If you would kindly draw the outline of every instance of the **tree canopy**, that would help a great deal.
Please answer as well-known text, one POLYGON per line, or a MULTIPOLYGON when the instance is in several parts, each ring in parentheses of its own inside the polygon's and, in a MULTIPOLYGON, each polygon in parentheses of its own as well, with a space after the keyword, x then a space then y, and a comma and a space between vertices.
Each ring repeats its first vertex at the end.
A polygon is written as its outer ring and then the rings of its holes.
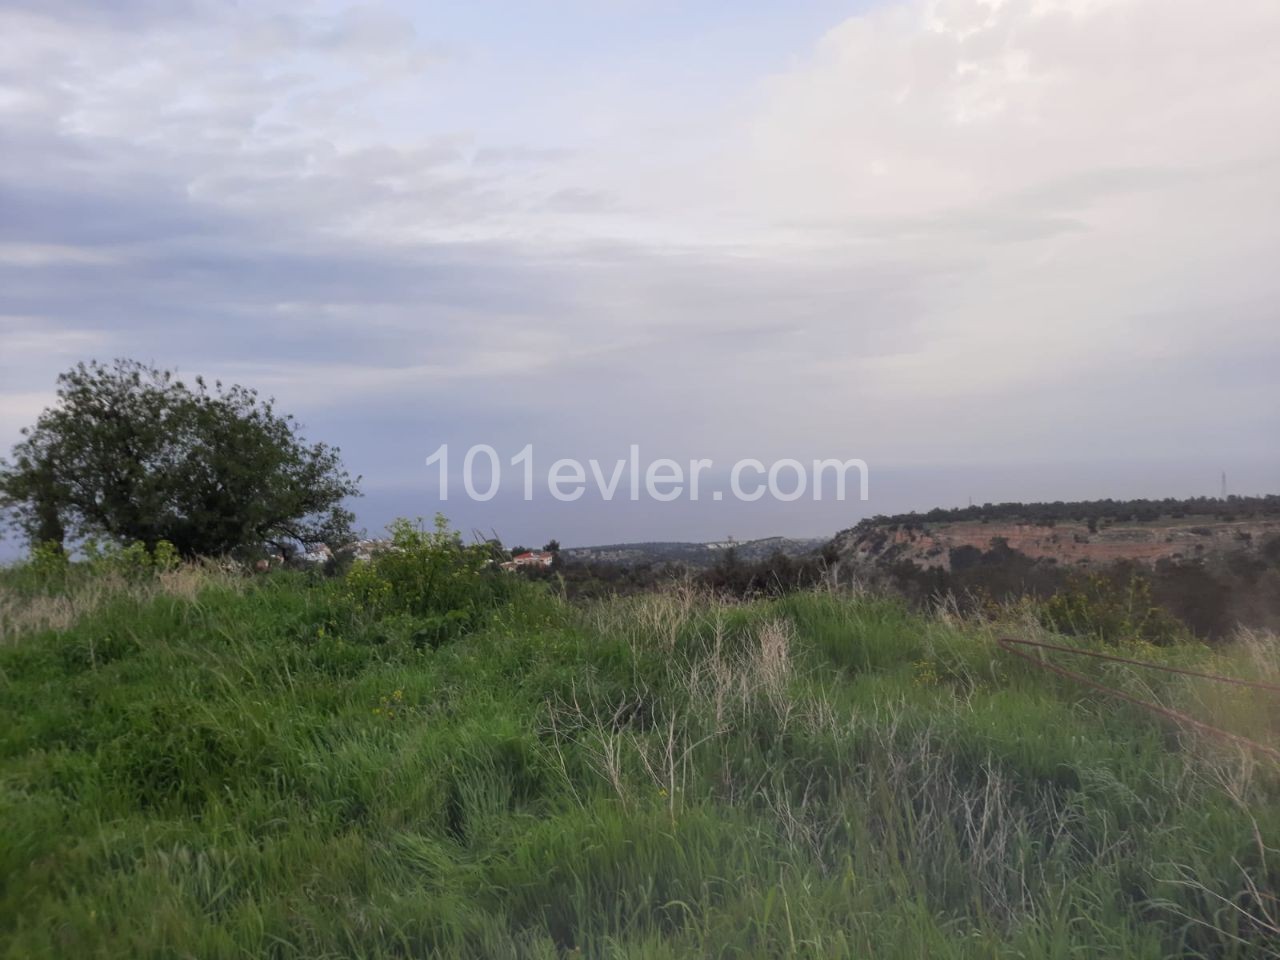
POLYGON ((153 546, 166 539, 185 556, 218 555, 244 548, 341 541, 348 539, 353 514, 342 506, 345 498, 358 495, 357 482, 343 469, 337 448, 304 440, 294 417, 275 413, 274 402, 241 385, 208 384, 198 376, 191 387, 168 371, 130 360, 117 360, 110 364, 82 363, 58 378, 57 403, 43 412, 13 449, 11 462, 0 461, 0 504, 32 543, 63 543, 67 538, 104 537, 153 546))

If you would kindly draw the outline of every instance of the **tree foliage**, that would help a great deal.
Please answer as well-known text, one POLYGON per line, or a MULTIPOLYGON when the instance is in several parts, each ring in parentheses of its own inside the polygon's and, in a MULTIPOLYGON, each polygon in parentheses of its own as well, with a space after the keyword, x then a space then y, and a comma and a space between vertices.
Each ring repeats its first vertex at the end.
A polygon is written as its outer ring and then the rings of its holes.
POLYGON ((199 376, 190 387, 171 373, 128 359, 109 364, 83 363, 58 377, 57 404, 45 410, 12 451, 12 462, 0 462, 0 503, 32 543, 63 543, 66 538, 103 537, 153 548, 166 540, 184 556, 217 555, 244 548, 341 541, 347 537, 353 515, 341 505, 346 497, 358 495, 356 483, 343 468, 336 448, 303 440, 296 419, 275 412, 273 401, 244 386, 209 385, 199 376))

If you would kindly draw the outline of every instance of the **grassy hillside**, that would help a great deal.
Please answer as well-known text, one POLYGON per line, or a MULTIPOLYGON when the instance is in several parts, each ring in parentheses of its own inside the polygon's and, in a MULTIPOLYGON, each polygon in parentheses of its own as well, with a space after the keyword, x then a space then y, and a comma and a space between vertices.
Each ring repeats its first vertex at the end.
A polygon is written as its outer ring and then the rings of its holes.
MULTIPOLYGON (((993 648, 996 626, 911 614, 887 599, 812 593, 734 606, 684 590, 573 607, 541 585, 511 581, 463 618, 398 608, 369 585, 284 574, 253 580, 183 568, 125 581, 108 574, 50 588, 26 570, 5 575, 0 609, 0 953, 13 957, 563 957, 1069 957, 1262 956, 1280 952, 1280 775, 1226 746, 1180 737, 1141 710, 1081 690, 993 648)), ((1257 695, 1100 665, 1093 673, 1248 734, 1267 738, 1280 713, 1257 695)), ((1195 645, 1137 649, 1137 656, 1275 678, 1280 661, 1274 639, 1259 638, 1214 652, 1195 645)))

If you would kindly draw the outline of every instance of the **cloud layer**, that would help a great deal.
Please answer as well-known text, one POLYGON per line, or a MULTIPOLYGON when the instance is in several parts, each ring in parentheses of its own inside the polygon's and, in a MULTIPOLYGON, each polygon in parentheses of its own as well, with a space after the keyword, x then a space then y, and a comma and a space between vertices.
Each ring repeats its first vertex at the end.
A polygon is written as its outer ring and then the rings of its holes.
MULTIPOLYGON (((675 9, 520 4, 527 30, 496 26, 484 11, 426 16, 413 5, 138 3, 9 3, 0 10, 0 440, 9 442, 49 396, 55 373, 81 358, 129 355, 263 386, 340 446, 374 489, 416 491, 386 498, 388 512, 430 512, 421 458, 439 443, 536 444, 571 456, 612 456, 633 441, 674 456, 861 456, 875 467, 1191 460, 1211 478, 1220 463, 1278 464, 1280 180, 1280 7, 1269 0, 1242 0, 1212 8, 1185 0, 949 0, 737 13, 733 4, 681 20, 675 9)), ((750 534, 827 522, 790 513, 730 518, 750 534)), ((1134 491, 1101 489, 1105 470, 1072 494, 1106 496, 1134 491)), ((940 480, 929 496, 953 502, 967 494, 940 480)), ((626 535, 601 516, 599 541, 626 535)), ((516 504, 504 521, 528 530, 516 504)))

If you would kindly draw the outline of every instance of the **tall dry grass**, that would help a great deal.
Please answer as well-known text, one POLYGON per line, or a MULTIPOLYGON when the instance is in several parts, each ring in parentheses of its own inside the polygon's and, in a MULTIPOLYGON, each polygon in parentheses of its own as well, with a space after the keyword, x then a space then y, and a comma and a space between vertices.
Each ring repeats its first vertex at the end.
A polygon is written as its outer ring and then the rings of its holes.
POLYGON ((144 605, 157 597, 165 596, 188 601, 195 599, 201 591, 214 587, 238 591, 243 589, 247 581, 243 574, 223 564, 205 561, 183 564, 172 570, 156 571, 143 578, 111 572, 88 576, 71 576, 60 586, 33 589, 25 585, 15 585, 0 577, 0 644, 11 643, 23 635, 47 631, 67 630, 83 619, 121 601, 144 605))
MULTIPOLYGON (((484 626, 437 647, 419 641, 424 622, 402 615, 372 625, 335 620, 336 585, 284 576, 255 588, 166 597, 159 582, 136 611, 101 602, 80 634, 129 636, 104 659, 80 651, 84 636, 1 646, 0 815, 0 955, 8 955, 563 957, 1215 957, 1248 960, 1280 949, 1273 892, 1280 884, 1280 786, 1274 772, 1206 754, 1153 719, 1000 653, 993 638, 1020 625, 913 613, 885 597, 827 590, 756 603, 733 603, 687 588, 577 608, 530 587, 484 626)), ((1195 693, 1179 681, 1133 680, 1123 668, 1099 666, 1100 675, 1187 707, 1195 693)), ((1254 637, 1221 656, 1263 676, 1276 667, 1274 637, 1254 637)), ((1201 664, 1214 653, 1191 645, 1151 651, 1165 662, 1201 664)))

